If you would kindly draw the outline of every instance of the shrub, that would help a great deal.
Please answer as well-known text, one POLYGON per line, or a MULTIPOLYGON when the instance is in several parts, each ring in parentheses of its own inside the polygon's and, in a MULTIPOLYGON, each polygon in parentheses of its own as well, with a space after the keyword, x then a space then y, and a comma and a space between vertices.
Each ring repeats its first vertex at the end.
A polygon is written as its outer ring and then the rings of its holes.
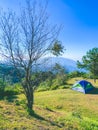
POLYGON ((0 79, 0 94, 3 94, 5 89, 6 84, 4 83, 6 82, 2 82, 4 81, 0 79))

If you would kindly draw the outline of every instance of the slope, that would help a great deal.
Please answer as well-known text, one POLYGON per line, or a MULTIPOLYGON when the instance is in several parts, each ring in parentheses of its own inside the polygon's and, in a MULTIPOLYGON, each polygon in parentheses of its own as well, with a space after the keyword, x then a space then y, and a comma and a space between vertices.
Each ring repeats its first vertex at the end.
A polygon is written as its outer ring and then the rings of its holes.
POLYGON ((98 128, 98 97, 97 93, 96 95, 91 94, 85 95, 81 93, 78 93, 69 89, 61 90, 63 89, 59 90, 50 91, 40 92, 35 92, 35 101, 34 110, 35 112, 31 117, 28 113, 26 109, 25 103, 25 99, 24 95, 17 95, 17 97, 12 100, 12 102, 7 99, 7 97, 6 97, 2 100, 0 100, 0 129, 5 130, 52 130, 97 130, 98 128))

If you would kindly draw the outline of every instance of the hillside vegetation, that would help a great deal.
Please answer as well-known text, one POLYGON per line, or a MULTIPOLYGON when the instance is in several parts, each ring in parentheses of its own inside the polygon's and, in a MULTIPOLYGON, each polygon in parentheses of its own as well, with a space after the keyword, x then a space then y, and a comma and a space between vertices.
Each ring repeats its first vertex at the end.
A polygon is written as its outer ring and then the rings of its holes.
MULTIPOLYGON (((3 130, 98 130, 98 91, 95 92, 97 93, 85 94, 74 91, 69 88, 67 89, 61 89, 49 91, 39 92, 35 92, 35 98, 34 113, 31 114, 33 115, 29 115, 25 104, 26 100, 23 94, 15 95, 11 97, 11 95, 7 96, 0 100, 0 129, 3 130)), ((69 80, 68 82, 69 84, 73 83, 75 80, 79 80, 77 78, 69 80)))

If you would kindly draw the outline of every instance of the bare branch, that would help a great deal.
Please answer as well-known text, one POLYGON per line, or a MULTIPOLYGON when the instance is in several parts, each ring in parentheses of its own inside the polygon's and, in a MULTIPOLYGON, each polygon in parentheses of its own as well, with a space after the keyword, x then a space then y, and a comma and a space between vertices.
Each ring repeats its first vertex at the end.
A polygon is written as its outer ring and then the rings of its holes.
POLYGON ((34 0, 33 4, 31 0, 26 0, 26 7, 22 8, 20 12, 20 16, 16 16, 15 12, 11 11, 5 12, 1 11, 0 18, 1 41, 0 42, 1 46, 0 48, 3 56, 7 58, 10 62, 14 64, 14 66, 18 69, 19 67, 24 69, 25 73, 25 80, 23 84, 24 91, 28 101, 29 108, 31 108, 33 101, 32 96, 35 86, 36 85, 32 84, 31 76, 32 78, 32 67, 36 61, 40 59, 42 56, 46 55, 49 50, 50 46, 57 40, 58 33, 59 35, 60 28, 57 27, 57 25, 51 26, 49 23, 49 17, 46 10, 47 8, 47 1, 45 5, 39 3, 38 4, 36 0, 34 0))

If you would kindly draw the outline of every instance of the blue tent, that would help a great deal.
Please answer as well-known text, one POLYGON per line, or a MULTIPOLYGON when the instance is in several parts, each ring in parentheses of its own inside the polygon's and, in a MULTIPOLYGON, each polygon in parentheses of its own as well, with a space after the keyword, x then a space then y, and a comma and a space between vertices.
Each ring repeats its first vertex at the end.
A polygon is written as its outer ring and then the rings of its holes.
POLYGON ((90 91, 94 89, 93 85, 89 82, 85 80, 83 80, 76 82, 72 87, 72 89, 83 93, 88 93, 90 91))

